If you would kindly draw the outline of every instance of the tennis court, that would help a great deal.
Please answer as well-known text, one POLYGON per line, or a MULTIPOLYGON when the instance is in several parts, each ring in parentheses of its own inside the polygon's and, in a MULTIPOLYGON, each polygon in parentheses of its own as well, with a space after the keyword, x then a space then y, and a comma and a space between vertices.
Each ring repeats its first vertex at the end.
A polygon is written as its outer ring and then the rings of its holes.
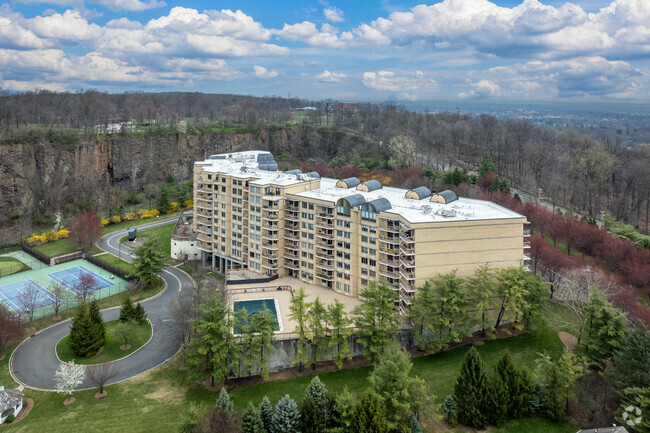
POLYGON ((82 276, 92 276, 95 283, 93 287, 87 291, 87 294, 115 285, 111 281, 92 271, 81 265, 79 265, 74 267, 47 274, 47 276, 78 296, 83 295, 77 291, 76 287, 82 283, 82 276))
POLYGON ((6 303, 13 311, 20 314, 24 311, 24 306, 20 300, 21 294, 28 290, 26 286, 30 285, 34 288, 36 293, 35 292, 32 299, 31 295, 29 302, 34 301, 34 309, 41 308, 53 304, 57 298, 42 286, 32 279, 29 279, 1 286, 0 287, 0 299, 6 303))

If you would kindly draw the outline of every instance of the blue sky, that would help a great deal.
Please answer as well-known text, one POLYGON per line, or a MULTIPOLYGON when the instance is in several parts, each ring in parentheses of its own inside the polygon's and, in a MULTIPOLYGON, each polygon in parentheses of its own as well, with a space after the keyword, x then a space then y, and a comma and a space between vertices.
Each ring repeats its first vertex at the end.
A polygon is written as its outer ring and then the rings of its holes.
POLYGON ((351 101, 462 99, 551 99, 564 100, 649 99, 650 93, 650 0, 581 0, 570 3, 556 0, 450 0, 427 2, 407 0, 361 1, 225 1, 219 2, 159 0, 13 0, 0 6, 0 87, 13 90, 51 89, 59 91, 92 88, 113 92, 133 91, 190 91, 327 98, 351 101))

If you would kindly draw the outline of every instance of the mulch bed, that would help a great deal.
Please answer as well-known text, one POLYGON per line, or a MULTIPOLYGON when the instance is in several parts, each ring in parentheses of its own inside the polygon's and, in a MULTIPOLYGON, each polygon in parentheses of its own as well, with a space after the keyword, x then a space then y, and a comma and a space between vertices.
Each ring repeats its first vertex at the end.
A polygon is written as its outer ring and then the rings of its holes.
POLYGON ((102 399, 106 397, 107 396, 107 392, 105 389, 102 393, 98 392, 94 395, 94 398, 97 399, 102 399))
POLYGON ((129 350, 131 347, 131 345, 127 344, 126 345, 122 345, 120 346, 120 350, 125 351, 125 350, 129 350))
POLYGON ((66 406, 73 404, 76 400, 76 398, 74 397, 69 397, 64 400, 63 405, 66 406))
POLYGON ((15 419, 10 423, 6 423, 0 424, 0 428, 13 425, 19 422, 25 418, 30 412, 34 406, 34 401, 32 398, 24 397, 23 400, 23 407, 21 411, 15 419))
MULTIPOLYGON (((298 367, 276 372, 270 372, 268 381, 263 380, 261 376, 257 375, 246 377, 229 379, 225 385, 226 389, 256 385, 261 383, 307 376, 336 371, 338 368, 333 361, 318 362, 314 369, 311 365, 304 366, 302 370, 298 367)), ((452 350, 464 346, 494 339, 499 339, 522 335, 527 332, 525 329, 519 330, 514 328, 512 324, 501 325, 492 339, 490 336, 482 337, 480 331, 475 332, 471 337, 467 337, 459 343, 455 343, 440 351, 442 352, 452 350)), ((346 369, 377 364, 377 361, 370 361, 359 355, 349 360, 345 359, 343 361, 342 369, 346 369)), ((203 381, 198 381, 206 390, 218 392, 225 384, 220 383, 210 384, 209 378, 203 381)), ((412 358, 416 357, 427 356, 431 354, 420 350, 416 347, 412 347, 407 349, 412 358)))

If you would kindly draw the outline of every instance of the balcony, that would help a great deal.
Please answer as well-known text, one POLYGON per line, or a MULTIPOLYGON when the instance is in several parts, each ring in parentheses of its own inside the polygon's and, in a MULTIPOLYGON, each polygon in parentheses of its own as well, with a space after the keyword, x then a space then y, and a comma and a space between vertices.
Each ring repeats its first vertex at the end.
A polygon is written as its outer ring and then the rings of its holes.
POLYGON ((380 264, 388 266, 397 267, 399 266, 399 264, 397 260, 389 259, 382 256, 380 256, 379 260, 378 260, 380 264))
POLYGON ((326 242, 322 240, 318 239, 316 242, 316 245, 321 248, 328 250, 332 250, 334 249, 334 245, 333 242, 331 243, 326 242))
POLYGON ((401 233, 400 236, 401 241, 402 241, 408 244, 412 244, 415 242, 414 238, 412 234, 405 233, 401 233))
POLYGON ((298 236, 294 234, 289 232, 285 232, 285 234, 284 238, 290 241, 297 242, 300 240, 298 236))
POLYGON ((284 244, 284 248, 290 250, 295 251, 299 251, 300 249, 298 242, 288 242, 284 244))
POLYGON ((279 268, 278 264, 277 263, 273 264, 269 263, 262 263, 262 267, 273 271, 277 271, 279 268))
POLYGON ((287 203, 284 208, 286 212, 287 211, 294 212, 299 212, 299 206, 297 205, 289 204, 287 203))
POLYGON ((523 248, 525 249, 529 249, 531 248, 531 244, 530 241, 524 241, 523 244, 523 248))
POLYGON ((208 251, 208 252, 212 251, 212 244, 209 242, 207 242, 199 240, 197 243, 197 247, 202 250, 204 251, 208 251))
POLYGON ((379 253, 395 257, 399 257, 400 253, 401 252, 397 249, 383 248, 379 248, 379 253))
POLYGON ((386 269, 381 269, 381 267, 378 271, 378 273, 382 276, 389 278, 395 279, 399 279, 399 275, 398 273, 393 271, 389 271, 386 269))
POLYGON ((284 227, 285 229, 295 231, 299 231, 300 227, 300 225, 296 222, 289 221, 285 221, 284 227))
POLYGON ((317 272, 316 277, 321 279, 325 281, 333 281, 334 279, 334 275, 332 274, 322 274, 318 273, 317 272))
POLYGON ((278 212, 272 212, 264 211, 262 214, 262 218, 263 220, 272 221, 277 221, 279 220, 279 216, 278 212))
POLYGON ((524 230, 523 232, 523 236, 526 237, 530 237, 531 235, 531 231, 529 230, 524 230))
POLYGON ((318 219, 317 219, 315 224, 316 226, 317 227, 329 229, 333 229, 334 228, 334 224, 333 219, 329 221, 325 219, 321 218, 320 218, 318 219))
POLYGON ((212 235, 212 228, 199 225, 197 225, 197 232, 199 233, 203 233, 208 235, 212 235))
POLYGON ((392 233, 399 233, 399 225, 395 226, 380 226, 377 228, 381 231, 392 233))
POLYGON ((299 264, 290 262, 289 263, 285 263, 284 266, 285 268, 297 271, 301 270, 300 269, 299 264))
POLYGON ((413 294, 417 291, 415 285, 409 282, 404 281, 400 281, 399 285, 401 289, 405 292, 409 294, 413 294))
POLYGON ((292 212, 285 212, 284 218, 286 221, 299 222, 299 217, 297 213, 295 214, 290 213, 292 212))
POLYGON ((328 261, 322 260, 318 260, 315 262, 315 266, 320 269, 324 269, 330 271, 334 271, 334 267, 333 264, 328 263, 328 261))
POLYGON ((415 280, 415 275, 413 272, 409 272, 403 269, 400 269, 400 274, 405 278, 408 280, 415 280))
POLYGON ((415 254, 415 253, 414 249, 409 248, 403 245, 400 245, 400 251, 403 255, 408 256, 414 256, 415 254))
POLYGON ((391 244, 395 244, 399 243, 399 237, 396 235, 387 235, 389 236, 383 235, 379 235, 379 241, 385 243, 391 244))
POLYGON ((328 232, 323 230, 319 230, 316 232, 316 236, 320 238, 330 240, 334 240, 334 233, 330 231, 331 232, 328 232))
POLYGON ((276 260, 279 258, 277 254, 275 253, 271 253, 267 251, 264 251, 262 254, 263 257, 270 259, 276 260))
POLYGON ((279 250, 279 246, 277 243, 269 242, 262 242, 263 249, 264 248, 271 250, 279 250))
POLYGON ((400 257, 400 263, 406 268, 414 268, 415 266, 415 262, 414 260, 410 260, 405 257, 400 257))
POLYGON ((328 252, 317 251, 316 253, 316 257, 321 259, 328 260, 332 260, 334 259, 334 255, 332 254, 326 253, 328 252))

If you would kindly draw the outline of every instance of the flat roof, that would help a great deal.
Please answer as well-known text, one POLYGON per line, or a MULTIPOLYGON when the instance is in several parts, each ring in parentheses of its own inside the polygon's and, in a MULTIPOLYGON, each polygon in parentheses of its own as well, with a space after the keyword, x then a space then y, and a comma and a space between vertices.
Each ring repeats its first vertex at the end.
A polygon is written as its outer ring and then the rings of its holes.
MULTIPOLYGON (((526 217, 489 201, 460 197, 456 200, 448 204, 431 202, 428 197, 421 200, 407 199, 404 195, 410 190, 385 186, 378 190, 367 192, 336 187, 337 179, 322 177, 320 181, 320 188, 292 194, 296 196, 328 202, 335 207, 337 200, 354 194, 363 196, 367 202, 382 198, 388 199, 392 207, 380 213, 387 216, 402 217, 411 223, 444 222, 472 220, 517 219, 526 217)), ((248 151, 218 155, 224 159, 209 159, 202 161, 197 161, 194 165, 200 165, 205 172, 226 174, 235 178, 252 179, 249 183, 253 185, 270 185, 287 186, 315 180, 303 174, 289 174, 284 172, 260 170, 257 160, 257 154, 271 154, 265 151, 248 151)))

